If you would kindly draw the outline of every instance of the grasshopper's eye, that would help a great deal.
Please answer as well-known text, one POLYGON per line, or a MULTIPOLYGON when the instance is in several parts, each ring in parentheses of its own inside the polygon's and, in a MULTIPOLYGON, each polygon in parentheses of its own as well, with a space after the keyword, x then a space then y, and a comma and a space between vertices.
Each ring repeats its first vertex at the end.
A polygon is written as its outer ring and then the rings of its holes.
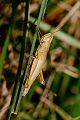
POLYGON ((45 42, 43 41, 41 41, 40 44, 41 45, 45 42))
POLYGON ((42 41, 39 43, 42 44, 44 42, 42 41))

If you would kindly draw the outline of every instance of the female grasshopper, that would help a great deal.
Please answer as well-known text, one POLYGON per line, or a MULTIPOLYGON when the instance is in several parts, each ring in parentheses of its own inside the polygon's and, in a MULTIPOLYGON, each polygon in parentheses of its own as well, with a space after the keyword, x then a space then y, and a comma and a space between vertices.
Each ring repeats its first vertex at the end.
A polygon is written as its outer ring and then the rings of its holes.
POLYGON ((39 45, 35 54, 35 56, 38 56, 34 58, 31 68, 29 76, 26 81, 24 91, 23 92, 23 96, 25 96, 28 92, 31 86, 37 77, 40 75, 41 79, 42 77, 41 83, 44 84, 45 83, 43 77, 42 70, 45 63, 45 62, 49 48, 53 38, 54 34, 55 33, 47 33, 49 34, 45 34, 44 37, 43 35, 40 41, 40 45, 39 45))

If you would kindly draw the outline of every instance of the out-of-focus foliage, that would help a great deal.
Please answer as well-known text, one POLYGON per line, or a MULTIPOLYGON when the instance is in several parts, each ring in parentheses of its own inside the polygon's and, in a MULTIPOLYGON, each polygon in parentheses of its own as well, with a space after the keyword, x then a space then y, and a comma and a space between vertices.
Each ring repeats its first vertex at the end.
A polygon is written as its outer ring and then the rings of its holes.
MULTIPOLYGON (((80 47, 74 47, 80 44, 80 40, 79 42, 80 36, 80 5, 79 6, 79 7, 69 19, 65 23, 60 31, 60 32, 64 34, 56 34, 53 41, 52 40, 51 46, 48 53, 47 59, 44 66, 43 73, 45 81, 46 81, 46 85, 44 86, 39 83, 38 78, 36 80, 33 84, 29 92, 26 96, 22 98, 19 110, 18 115, 12 114, 12 119, 19 120, 52 120, 59 120, 63 119, 68 120, 79 120, 80 112, 80 47), (73 45, 74 40, 76 45, 73 45), (64 42, 67 40, 69 42, 64 42)), ((8 48, 5 55, 5 61, 3 61, 3 67, 2 69, 0 68, 2 71, 0 82, 0 120, 6 120, 6 117, 10 102, 13 89, 16 75, 18 67, 20 54, 22 37, 23 35, 23 30, 25 2, 23 1, 19 1, 17 10, 15 18, 15 22, 11 37, 8 46, 8 48)), ((41 22, 42 25, 40 29, 39 36, 37 39, 36 45, 34 54, 39 43, 40 37, 49 32, 55 27, 59 25, 59 23, 63 20, 66 15, 70 13, 70 12, 77 3, 78 2, 80 4, 79 0, 49 0, 47 6, 45 15, 42 21, 48 24, 42 24, 41 22), (49 29, 46 28, 49 27, 49 29)), ((1 0, 0 3, 0 13, 1 11, 0 18, 0 55, 1 55, 4 45, 7 33, 10 25, 12 9, 12 1, 8 0, 7 1, 1 0)), ((25 42, 26 48, 25 53, 29 54, 33 40, 36 23, 40 9, 40 7, 42 0, 32 0, 30 1, 29 10, 29 17, 28 30, 29 30, 26 34, 26 40, 27 38, 26 44, 25 42), (32 23, 31 20, 30 16, 36 20, 32 23)), ((22 71, 22 75, 26 64, 27 58, 25 57, 23 63, 22 71)), ((0 59, 2 59, 2 56, 0 56, 0 59)))

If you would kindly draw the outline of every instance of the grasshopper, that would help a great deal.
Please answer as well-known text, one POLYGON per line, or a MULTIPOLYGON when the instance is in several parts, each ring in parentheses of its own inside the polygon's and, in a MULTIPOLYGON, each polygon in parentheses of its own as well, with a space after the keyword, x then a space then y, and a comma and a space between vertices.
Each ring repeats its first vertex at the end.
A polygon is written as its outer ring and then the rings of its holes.
POLYGON ((38 56, 36 57, 35 57, 32 63, 32 65, 30 71, 29 76, 26 81, 23 93, 23 96, 25 96, 28 92, 31 86, 37 77, 39 76, 43 79, 40 79, 40 81, 42 84, 46 84, 45 83, 42 72, 43 67, 45 63, 48 51, 51 43, 53 39, 54 33, 55 32, 50 32, 52 33, 48 33, 43 36, 42 37, 40 41, 40 43, 36 51, 35 56, 38 56))

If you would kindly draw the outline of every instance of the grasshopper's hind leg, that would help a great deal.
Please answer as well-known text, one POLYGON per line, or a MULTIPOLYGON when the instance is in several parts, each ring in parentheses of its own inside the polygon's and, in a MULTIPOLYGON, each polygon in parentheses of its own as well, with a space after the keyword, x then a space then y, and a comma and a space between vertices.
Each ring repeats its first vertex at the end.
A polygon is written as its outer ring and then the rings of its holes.
POLYGON ((45 85, 45 81, 43 76, 42 69, 38 76, 39 78, 40 83, 44 85, 45 85))

